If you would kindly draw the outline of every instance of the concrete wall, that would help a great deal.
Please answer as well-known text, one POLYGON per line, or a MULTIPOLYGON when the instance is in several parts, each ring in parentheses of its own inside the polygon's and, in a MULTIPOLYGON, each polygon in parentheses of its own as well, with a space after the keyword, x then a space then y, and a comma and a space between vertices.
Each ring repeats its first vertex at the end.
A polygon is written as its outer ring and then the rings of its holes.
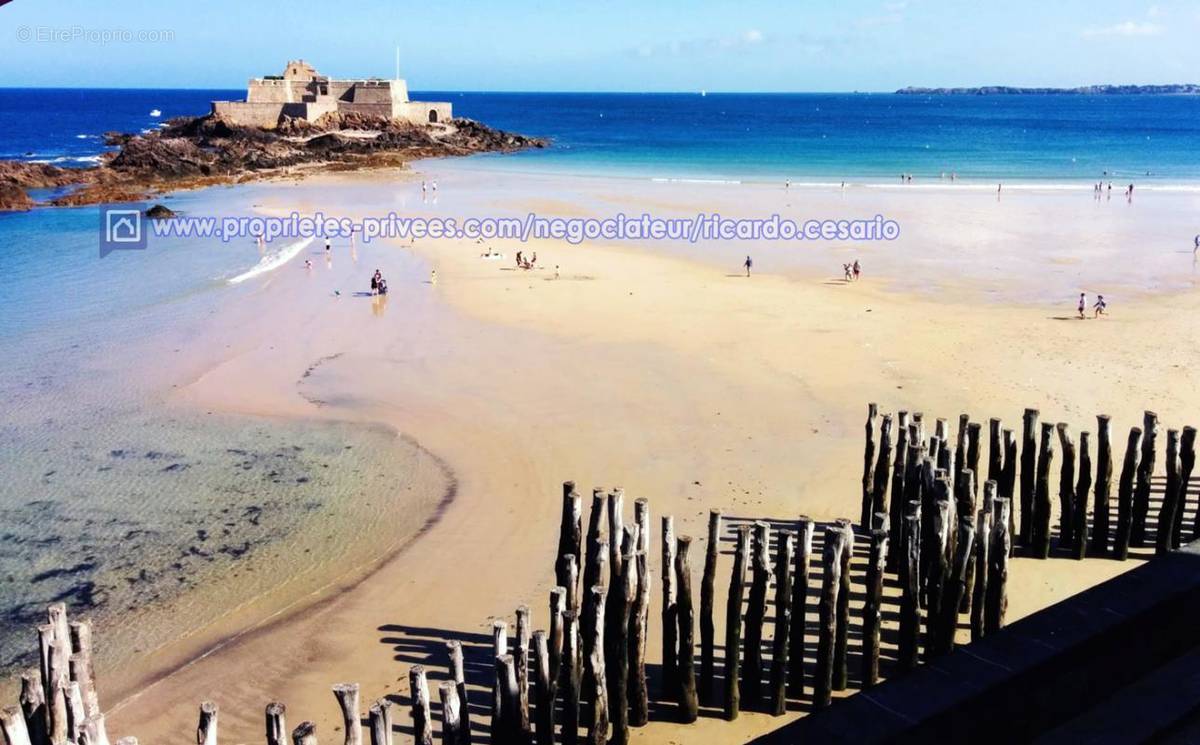
POLYGON ((436 122, 446 122, 452 117, 452 105, 448 102, 434 102, 412 101, 401 105, 397 110, 397 117, 416 123, 431 123, 430 112, 436 112, 436 122))
POLYGON ((276 127, 286 107, 297 105, 291 104, 264 102, 241 102, 217 101, 212 104, 213 114, 235 123, 267 129, 272 129, 276 127))

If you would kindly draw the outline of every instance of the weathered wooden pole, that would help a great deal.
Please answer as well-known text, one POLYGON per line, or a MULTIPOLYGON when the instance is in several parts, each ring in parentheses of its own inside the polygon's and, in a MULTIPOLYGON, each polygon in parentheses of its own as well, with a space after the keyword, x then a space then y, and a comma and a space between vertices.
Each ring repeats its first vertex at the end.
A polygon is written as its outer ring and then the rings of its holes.
POLYGON ((1034 497, 1033 526, 1031 540, 1033 548, 1032 554, 1035 558, 1044 559, 1048 558, 1050 553, 1050 523, 1051 517, 1050 476, 1054 455, 1052 436, 1055 430, 1054 423, 1042 423, 1040 443, 1037 464, 1036 488, 1034 497))
POLYGON ((700 595, 700 622, 701 658, 699 688, 699 696, 704 703, 710 705, 714 703, 715 695, 715 630, 714 615, 715 581, 720 549, 720 538, 722 531, 722 512, 718 509, 714 509, 709 512, 705 558, 700 595))
POLYGON ((315 723, 308 721, 302 721, 292 732, 292 737, 293 745, 318 745, 318 742, 315 723))
POLYGON ((1143 436, 1141 446, 1141 458, 1136 474, 1136 486, 1134 494, 1130 538, 1130 546, 1141 547, 1145 545, 1146 524, 1149 511, 1151 486, 1156 460, 1156 446, 1158 430, 1158 417, 1153 411, 1144 411, 1143 436))
POLYGON ((521 605, 515 610, 516 624, 516 648, 512 651, 515 665, 518 689, 518 724, 521 731, 527 735, 531 733, 532 729, 529 710, 529 653, 531 642, 530 613, 528 606, 521 605))
POLYGON ((995 481, 999 484, 1003 471, 1004 455, 1002 439, 1002 423, 1000 419, 994 417, 989 419, 988 465, 986 481, 995 481))
POLYGON ((606 523, 605 510, 606 499, 603 489, 595 488, 593 492, 589 516, 588 530, 586 538, 587 551, 582 571, 582 588, 579 599, 580 605, 579 617, 582 639, 590 636, 589 624, 594 615, 589 605, 592 597, 590 589, 596 586, 607 587, 608 538, 605 528, 606 523))
POLYGON ((589 706, 588 727, 586 742, 590 745, 605 745, 608 736, 609 722, 603 635, 605 614, 606 594, 601 586, 594 586, 588 590, 591 596, 589 605, 593 616, 588 625, 589 636, 584 638, 585 672, 587 683, 586 688, 589 706))
MULTIPOLYGON (((966 466, 977 476, 973 486, 978 490, 978 484, 984 480, 980 477, 981 441, 982 425, 978 422, 969 422, 968 427, 967 462, 966 466)), ((977 492, 972 492, 971 496, 973 500, 977 501, 977 492)))
POLYGON ((885 561, 887 553, 888 535, 886 530, 876 529, 871 532, 871 545, 866 577, 865 601, 863 611, 862 652, 862 686, 865 688, 876 684, 879 679, 879 653, 885 561))
POLYGON ((218 707, 214 702, 205 701, 200 704, 196 736, 197 745, 217 745, 218 717, 218 707))
POLYGON ((575 745, 578 741, 581 677, 582 677, 580 649, 579 626, 577 614, 570 609, 563 614, 564 636, 561 677, 562 690, 561 703, 562 711, 561 740, 564 745, 575 745))
POLYGON ((457 640, 447 642, 449 660, 450 676, 455 685, 457 697, 461 704, 460 720, 465 739, 464 744, 470 740, 470 721, 468 692, 466 687, 463 652, 461 642, 457 640))
MULTIPOLYGON (((438 686, 439 697, 442 706, 441 713, 441 733, 443 745, 460 745, 468 740, 464 739, 465 733, 463 727, 462 712, 466 707, 465 702, 460 701, 456 687, 451 681, 443 681, 438 686)), ((372 741, 375 745, 376 732, 375 721, 375 713, 379 704, 371 708, 372 722, 372 741)), ((390 739, 390 722, 387 735, 390 739)), ((383 722, 379 724, 382 731, 383 722)))
POLYGON ((884 414, 880 430, 880 444, 878 450, 878 457, 874 468, 872 490, 872 518, 876 513, 888 513, 888 489, 894 448, 892 431, 893 421, 891 414, 884 414))
MULTIPOLYGON (((385 698, 381 698, 371 705, 368 711, 369 730, 371 745, 393 745, 393 727, 392 702, 385 698)), ((450 713, 446 695, 440 688, 449 688, 452 696, 455 709, 454 714, 455 720, 459 720, 457 689, 453 681, 447 681, 440 684, 439 689, 443 707, 443 742, 447 745, 461 745, 466 741, 449 729, 447 720, 450 713)))
MULTIPOLYGON (((426 671, 423 665, 413 665, 409 671, 410 693, 412 701, 411 709, 413 722, 414 736, 415 745, 433 745, 433 734, 430 699, 426 671)), ((502 658, 507 660, 515 683, 515 672, 512 668, 513 664, 511 655, 506 655, 502 658)), ((507 691, 502 687, 502 694, 507 691)))
POLYGON ((727 600, 724 650, 725 654, 724 687, 724 717, 731 722, 738 717, 740 705, 739 683, 741 651, 742 609, 745 587, 746 568, 749 563, 750 539, 750 526, 739 526, 737 530, 737 541, 727 600))
POLYGON ((754 526, 751 559, 752 579, 745 619, 744 660, 744 670, 741 680, 741 700, 756 709, 761 709, 763 701, 762 688, 763 669, 762 656, 762 635, 766 612, 767 590, 770 579, 769 548, 769 524, 759 520, 754 526))
POLYGON ((841 587, 842 553, 846 547, 846 532, 837 525, 826 529, 824 536, 822 590, 819 605, 819 630, 814 691, 814 708, 824 708, 830 705, 832 699, 834 666, 834 650, 837 632, 837 603, 841 587))
MULTIPOLYGON (((1189 426, 1184 426, 1182 435, 1180 456, 1181 465, 1180 508, 1177 514, 1176 526, 1173 535, 1173 545, 1178 548, 1182 539, 1182 531, 1183 515, 1187 505, 1187 498, 1191 476, 1195 465, 1196 456, 1195 447, 1197 432, 1196 428, 1189 426)), ((1200 520, 1200 505, 1198 505, 1195 516, 1196 520, 1200 520)))
MULTIPOLYGON (((904 526, 904 514, 907 490, 905 482, 907 470, 908 435, 906 412, 900 411, 899 416, 899 431, 891 482, 891 500, 889 506, 889 531, 891 542, 898 546, 902 541, 902 533, 904 526)), ((887 569, 894 572, 900 567, 899 551, 889 554, 887 569)))
POLYGON ((676 564, 676 572, 678 585, 678 622, 679 662, 678 669, 679 681, 678 700, 680 721, 687 723, 694 722, 698 716, 698 699, 694 659, 694 615, 691 576, 690 555, 691 537, 682 535, 677 541, 676 564))
POLYGON ((630 617, 629 630, 629 674, 628 678, 629 692, 629 725, 636 727, 645 726, 649 720, 649 695, 645 659, 648 631, 648 610, 650 599, 650 580, 647 562, 647 552, 639 550, 634 559, 634 569, 636 585, 636 594, 630 617))
POLYGON ((110 741, 106 729, 106 724, 105 715, 101 713, 94 716, 87 718, 83 723, 79 737, 78 745, 110 745, 110 741))
POLYGON ((1007 591, 1006 586, 1011 546, 1010 522, 1011 500, 1000 498, 994 503, 988 560, 987 592, 984 619, 985 633, 993 633, 1003 627, 1007 608, 1007 591))
POLYGON ((1032 542, 1035 491, 1036 485, 1037 442, 1036 435, 1039 413, 1038 409, 1026 408, 1023 415, 1022 444, 1020 458, 1019 531, 1015 542, 1020 545, 1028 545, 1032 542))
POLYGON ((919 656, 920 596, 920 569, 921 519, 919 502, 910 502, 906 514, 900 550, 895 553, 901 554, 899 578, 902 591, 900 609, 897 667, 902 673, 916 668, 919 656))
MULTIPOLYGON (((998 486, 998 497, 1009 500, 1010 506, 1016 503, 1016 491, 1017 469, 1019 459, 1017 443, 1013 429, 1004 429, 1003 434, 1005 455, 1002 477, 998 486)), ((1009 537, 1016 536, 1017 530, 1015 511, 1010 508, 1009 515, 1010 522, 1009 529, 1009 537)))
MULTIPOLYGON (((557 585, 566 588, 570 587, 571 581, 567 568, 568 556, 582 557, 582 501, 573 481, 565 481, 562 490, 562 510, 558 546, 558 558, 556 564, 556 575, 557 585)), ((576 586, 571 596, 575 597, 577 590, 576 586)))
POLYGON ((610 719, 612 726, 611 742, 615 745, 626 745, 629 740, 629 696, 630 660, 636 654, 630 643, 630 630, 634 606, 637 597, 636 542, 629 542, 622 555, 622 572, 619 583, 611 588, 608 603, 617 609, 612 617, 616 619, 614 626, 606 630, 606 635, 611 632, 612 638, 607 638, 606 665, 608 666, 610 719))
POLYGON ((1110 505, 1112 470, 1111 421, 1109 415, 1097 415, 1097 454, 1092 527, 1089 552, 1095 556, 1107 555, 1110 530, 1110 505))
MULTIPOLYGON (((492 659, 495 660, 509 653, 508 652, 507 622, 495 618, 492 623, 493 636, 492 659)), ((500 720, 502 716, 502 700, 501 695, 502 682, 498 676, 493 676, 492 712, 491 710, 492 731, 496 731, 500 726, 500 720)))
POLYGON ((675 572, 675 558, 676 544, 672 516, 663 516, 661 520, 662 544, 661 548, 662 602, 661 616, 662 626, 662 699, 672 699, 678 686, 677 596, 675 572))
POLYGON ((787 672, 789 662, 787 654, 791 623, 791 607, 792 567, 795 561, 796 535, 795 531, 785 530, 779 533, 775 565, 775 619, 770 677, 771 704, 770 710, 773 715, 778 716, 786 713, 786 696, 787 672))
POLYGON ((21 689, 19 697, 19 701, 26 724, 26 729, 33 745, 49 745, 48 714, 44 690, 41 683, 40 674, 37 670, 31 670, 21 674, 21 689))
POLYGON ((39 640, 43 663, 42 680, 47 704, 47 731, 51 745, 65 745, 68 739, 69 717, 65 689, 69 674, 69 646, 67 642, 57 641, 54 623, 38 626, 39 640))
POLYGON ((954 649, 958 624, 959 607, 962 603, 962 598, 968 594, 972 588, 967 584, 966 571, 974 556, 975 529, 973 515, 963 513, 959 518, 957 529, 958 535, 955 544, 955 557, 944 588, 941 609, 941 630, 939 638, 939 653, 948 653, 954 649))
POLYGON ((19 707, 11 706, 0 709, 0 730, 7 745, 32 745, 29 732, 27 728, 23 713, 19 707))
MULTIPOLYGON (((501 696, 501 707, 500 716, 493 729, 491 742, 497 745, 525 745, 526 740, 520 728, 519 713, 519 696, 515 661, 512 655, 506 654, 495 659, 495 673, 501 696)), ((421 729, 417 729, 416 745, 432 742, 432 733, 430 732, 428 741, 421 739, 421 729)), ((416 710, 414 704, 414 722, 416 719, 416 710)))
MULTIPOLYGON (((990 570, 990 550, 994 513, 988 509, 980 508, 976 514, 975 525, 975 538, 974 563, 976 568, 973 586, 970 590, 974 596, 970 611, 970 626, 972 643, 984 637, 986 633, 986 622, 987 586, 990 570)), ((995 509, 997 487, 996 482, 990 480, 985 484, 984 503, 995 509)))
MULTIPOLYGON (((927 604, 925 639, 926 660, 936 653, 942 617, 943 594, 950 572, 950 565, 946 555, 946 548, 949 544, 949 535, 952 528, 950 524, 951 514, 950 510, 949 485, 945 478, 937 480, 935 487, 936 500, 933 505, 932 536, 931 544, 934 548, 929 566, 929 574, 926 586, 927 604)), ((958 613, 957 603, 953 610, 958 613)))
POLYGON ((814 531, 814 521, 806 516, 801 516, 797 523, 797 545, 790 597, 792 621, 788 637, 788 694, 793 698, 802 698, 804 683, 804 665, 806 649, 807 598, 810 581, 810 569, 814 531))
POLYGON ((1090 433, 1085 431, 1080 433, 1079 447, 1078 476, 1073 503, 1071 554, 1074 559, 1083 560, 1087 553, 1089 530, 1087 517, 1088 497, 1092 484, 1092 465, 1090 453, 1090 433))
POLYGON ((1141 428, 1133 427, 1130 431, 1118 485, 1118 517, 1114 539, 1113 554, 1114 558, 1122 561, 1127 559, 1131 540, 1132 524, 1134 483, 1139 465, 1139 445, 1142 435, 1141 428))
POLYGON ((568 608, 574 609, 573 605, 568 599, 569 593, 567 589, 562 587, 556 587, 551 589, 549 594, 550 628, 547 641, 548 647, 551 681, 558 682, 561 663, 563 644, 563 614, 568 608))
POLYGON ((1076 451, 1075 444, 1071 437, 1068 424, 1060 422, 1056 426, 1063 457, 1060 469, 1059 489, 1060 517, 1060 525, 1059 546, 1066 549, 1073 545, 1074 537, 1074 527, 1073 520, 1075 511, 1074 504, 1075 472, 1076 451))
POLYGON ((845 544, 841 554, 840 585, 837 608, 837 622, 834 649, 833 675, 832 680, 833 690, 840 691, 846 690, 849 678, 848 671, 848 633, 850 621, 849 603, 851 594, 851 564, 855 543, 855 536, 852 523, 847 519, 837 519, 836 523, 845 533, 845 544))
POLYGON ((549 643, 545 631, 539 630, 533 633, 534 662, 536 690, 535 708, 536 745, 553 745, 554 740, 556 683, 551 669, 549 643))
POLYGON ((362 745, 362 732, 360 722, 360 700, 359 685, 355 683, 339 683, 331 687, 342 713, 345 745, 362 745))
POLYGON ((623 634, 616 629, 624 623, 627 627, 621 595, 625 575, 623 566, 624 544, 627 540, 623 514, 624 490, 617 486, 608 493, 607 511, 610 542, 609 547, 609 595, 616 594, 607 600, 603 639, 605 646, 604 652, 607 678, 606 682, 610 722, 614 719, 613 700, 614 677, 618 668, 615 658, 615 647, 623 634))
POLYGON ((79 683, 87 715, 93 718, 101 713, 96 688, 92 644, 92 628, 90 620, 83 619, 68 622, 71 653, 70 659, 70 679, 79 683))
MULTIPOLYGON (((953 509, 950 521, 951 531, 961 518, 965 517, 974 522, 974 515, 978 509, 976 473, 973 469, 965 469, 963 475, 962 498, 950 502, 953 509)), ((964 578, 966 590, 960 600, 958 612, 970 615, 972 610, 972 594, 976 569, 974 554, 967 554, 964 578)), ((950 542, 951 550, 947 551, 947 565, 952 569, 958 538, 962 532, 952 532, 950 542)))
POLYGON ((1166 482, 1162 502, 1159 510, 1155 538, 1156 555, 1165 555, 1172 549, 1172 537, 1178 504, 1178 497, 1180 482, 1178 450, 1180 432, 1176 429, 1168 429, 1166 449, 1166 482))
POLYGON ((875 481, 874 474, 878 444, 876 438, 876 421, 878 417, 878 407, 876 403, 868 403, 868 414, 865 426, 865 441, 861 499, 860 524, 863 530, 870 530, 870 522, 874 511, 874 489, 875 481))
MULTIPOLYGON (((604 632, 603 622, 605 617, 602 609, 598 616, 595 603, 607 597, 607 550, 608 538, 602 529, 596 541, 597 548, 604 547, 604 551, 597 551, 595 560, 596 564, 595 572, 596 578, 593 584, 588 584, 581 602, 583 612, 579 619, 581 644, 584 648, 584 673, 581 680, 581 700, 592 701, 599 696, 592 690, 593 678, 586 666, 591 657, 589 642, 594 639, 603 642, 604 632), (598 619, 600 624, 598 628, 593 626, 598 619)), ((585 709, 584 721, 589 722, 588 718, 595 708, 585 709)), ((604 651, 602 647, 599 651, 599 658, 603 661, 604 651)), ((604 714, 607 718, 607 708, 604 714)))
POLYGON ((967 453, 968 449, 967 440, 967 434, 970 421, 970 414, 962 413, 959 417, 956 435, 956 442, 954 454, 953 469, 953 482, 958 482, 963 469, 968 468, 968 460, 967 453))

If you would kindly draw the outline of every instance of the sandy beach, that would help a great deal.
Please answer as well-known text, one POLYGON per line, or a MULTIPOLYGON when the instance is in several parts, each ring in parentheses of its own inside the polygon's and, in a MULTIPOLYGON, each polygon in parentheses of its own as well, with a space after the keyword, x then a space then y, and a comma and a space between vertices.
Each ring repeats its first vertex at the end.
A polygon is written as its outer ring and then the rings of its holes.
MULTIPOLYGON (((409 439, 444 467, 453 487, 415 537, 264 618, 232 617, 163 649, 98 671, 111 733, 154 743, 187 736, 200 700, 219 702, 223 741, 258 742, 267 701, 285 701, 290 723, 311 718, 324 738, 339 737, 340 715, 328 686, 358 681, 365 701, 406 694, 409 665, 426 664, 434 681, 445 679, 445 640, 485 643, 492 619, 529 604, 535 629, 546 627, 562 482, 626 489, 626 500, 648 497, 653 526, 666 514, 702 548, 707 511, 719 507, 736 520, 856 517, 866 402, 953 419, 961 412, 1015 426, 1027 405, 1078 430, 1094 429, 1096 413, 1108 413, 1121 437, 1148 407, 1165 414, 1195 409, 1200 393, 1190 376, 1198 305, 1184 216, 1199 198, 1189 193, 1143 194, 1133 203, 1095 204, 1088 193, 1019 193, 1001 198, 981 191, 813 188, 785 193, 778 185, 665 184, 472 170, 469 164, 423 163, 416 174, 333 176, 274 186, 256 208, 267 213, 299 209, 363 215, 399 208, 413 213, 602 215, 632 209, 680 213, 714 211, 757 216, 779 210, 806 216, 887 214, 906 226, 901 240, 882 246, 495 244, 505 260, 481 259, 485 244, 454 240, 336 244, 329 260, 318 247, 258 279, 189 343, 189 364, 179 366, 171 403, 184 408, 294 420, 326 420, 384 426, 409 439), (1110 297, 1110 317, 1075 322, 1072 302, 1080 289, 1110 297), (389 281, 387 298, 358 296, 377 267, 389 281), (510 258, 517 249, 540 256, 537 270, 518 271, 510 258), (421 203, 417 181, 438 178, 438 203, 421 203), (865 279, 844 284, 840 266, 858 257, 865 279), (739 271, 745 253, 756 256, 754 277, 739 271)), ((1016 559, 1011 567, 1009 620, 1017 619, 1140 563, 1016 559)), ((703 715, 684 740, 742 741, 780 725, 780 719, 749 712, 734 723, 703 715)), ((682 731, 659 716, 633 734, 640 743, 679 742, 682 731)), ((651 623, 648 662, 660 660, 658 623, 651 623)), ((487 695, 480 687, 471 700, 476 721, 484 720, 487 695)), ((724 607, 727 557, 717 582, 717 607, 724 607)), ((658 564, 654 555, 651 617, 656 619, 658 564)), ((397 714, 401 731, 411 732, 406 712, 397 714)), ((381 511, 378 520, 410 518, 381 511)))

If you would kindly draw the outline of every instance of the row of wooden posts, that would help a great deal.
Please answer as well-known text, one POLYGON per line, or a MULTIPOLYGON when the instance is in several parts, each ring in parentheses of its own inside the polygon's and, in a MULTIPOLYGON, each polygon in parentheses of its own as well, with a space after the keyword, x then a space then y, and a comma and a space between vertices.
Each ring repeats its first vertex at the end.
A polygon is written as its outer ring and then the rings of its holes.
MULTIPOLYGON (((864 688, 878 682, 885 574, 892 573, 900 590, 895 675, 954 649, 961 614, 968 616, 972 640, 1002 628, 1007 607, 1008 562, 1019 544, 1037 559, 1051 555, 1051 477, 1056 441, 1060 449, 1058 548, 1078 560, 1090 555, 1126 559, 1130 548, 1146 545, 1158 430, 1157 415, 1146 411, 1143 426, 1131 429, 1118 482, 1116 530, 1109 525, 1113 464, 1109 417, 1099 416, 1095 471, 1087 431, 1076 442, 1064 423, 1039 423, 1036 409, 1025 410, 1020 449, 1013 431, 990 419, 985 479, 978 478, 983 458, 982 426, 963 415, 952 447, 946 420, 938 418, 929 436, 921 413, 880 416, 873 403, 868 407, 859 533, 847 518, 823 526, 819 571, 813 556, 818 524, 806 516, 774 534, 769 522, 738 523, 728 586, 720 686, 717 679, 715 593, 725 519, 720 509, 709 512, 698 612, 695 604, 690 536, 675 536, 673 517, 660 518, 660 585, 662 660, 656 695, 684 723, 697 720, 702 703, 735 720, 743 707, 781 716, 810 689, 812 706, 821 709, 849 685, 851 562, 857 540, 868 541, 858 676, 864 688), (816 639, 806 629, 810 589, 818 589, 816 639), (774 617, 769 659, 763 653, 769 610, 774 617), (803 662, 815 643, 815 665, 810 676, 803 662)), ((650 721, 650 682, 646 662, 651 593, 649 502, 634 500, 632 523, 624 523, 624 491, 594 489, 585 532, 582 499, 572 482, 565 483, 555 568, 556 586, 550 591, 548 631, 533 631, 529 607, 517 608, 513 638, 505 620, 492 621, 490 740, 498 745, 626 744, 632 728, 650 721)), ((87 621, 67 623, 65 606, 56 603, 38 632, 42 667, 23 676, 20 706, 3 709, 0 718, 6 745, 109 745, 91 662, 91 627, 87 621)), ((1165 489, 1157 520, 1156 549, 1160 553, 1179 546, 1195 455, 1195 428, 1167 431, 1165 489)), ((462 643, 447 643, 448 680, 438 684, 442 743, 466 745, 472 737, 462 643)), ((411 714, 416 744, 433 745, 434 725, 426 668, 418 664, 409 670, 411 714)), ((271 702, 265 712, 267 745, 317 745, 316 726, 307 720, 288 733, 283 703, 271 702)), ((345 745, 362 745, 359 685, 348 683, 332 687, 344 718, 345 745)), ((392 745, 393 703, 379 698, 366 716, 372 745, 392 745)), ((217 745, 217 706, 206 701, 200 706, 197 745, 217 745)), ((1200 509, 1190 535, 1200 534, 1200 509)))

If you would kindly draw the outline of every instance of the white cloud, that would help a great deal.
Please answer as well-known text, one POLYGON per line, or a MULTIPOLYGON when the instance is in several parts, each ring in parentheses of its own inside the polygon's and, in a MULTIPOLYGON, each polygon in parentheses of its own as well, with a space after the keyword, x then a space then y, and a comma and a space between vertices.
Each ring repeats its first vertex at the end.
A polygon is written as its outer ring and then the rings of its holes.
POLYGON ((1132 21, 1126 21, 1107 26, 1086 28, 1080 34, 1085 38, 1120 37, 1138 37, 1155 36, 1161 34, 1163 29, 1160 25, 1147 21, 1140 22, 1132 21))
POLYGON ((856 25, 861 28, 866 28, 893 25, 903 23, 905 16, 904 12, 909 4, 906 0, 883 3, 882 11, 878 14, 861 18, 856 21, 856 25))

